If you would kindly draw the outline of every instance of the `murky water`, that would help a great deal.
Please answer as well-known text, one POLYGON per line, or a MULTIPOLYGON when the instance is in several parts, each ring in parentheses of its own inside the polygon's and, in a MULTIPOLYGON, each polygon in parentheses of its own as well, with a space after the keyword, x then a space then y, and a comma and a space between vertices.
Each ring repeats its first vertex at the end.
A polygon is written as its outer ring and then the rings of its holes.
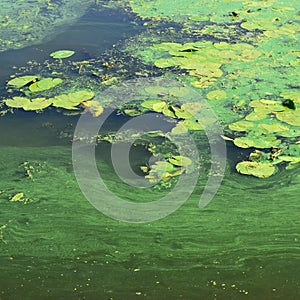
MULTIPOLYGON (((263 180, 236 174, 232 163, 240 153, 228 144, 228 163, 224 181, 213 201, 203 209, 198 208, 199 197, 205 184, 205 176, 200 175, 198 185, 190 198, 179 210, 167 217, 155 222, 143 224, 124 223, 111 219, 97 211, 83 196, 76 182, 72 166, 71 144, 65 137, 65 133, 72 133, 78 117, 68 117, 51 110, 41 114, 19 112, 0 117, 0 226, 6 224, 7 228, 2 229, 3 238, 0 242, 0 299, 140 299, 279 299, 298 299, 300 295, 299 280, 300 276, 299 249, 300 243, 299 194, 300 182, 299 167, 288 172, 281 170, 273 177, 263 180), (28 204, 10 202, 8 198, 22 191, 32 202, 28 204), (30 165, 34 180, 27 176, 26 162, 30 165)), ((87 15, 78 23, 52 41, 39 46, 0 54, 0 60, 5 63, 1 76, 2 82, 12 71, 9 66, 22 64, 36 55, 43 61, 43 50, 65 47, 84 49, 83 55, 97 55, 133 30, 131 26, 109 16, 99 17, 87 15)), ((160 195, 160 190, 148 195, 143 189, 133 189, 120 183, 109 161, 110 147, 104 143, 97 151, 97 161, 107 185, 119 194, 130 199, 146 199, 160 195)), ((139 149, 132 155, 141 161, 147 153, 139 149)), ((121 117, 114 116, 111 124, 116 124, 121 117)))

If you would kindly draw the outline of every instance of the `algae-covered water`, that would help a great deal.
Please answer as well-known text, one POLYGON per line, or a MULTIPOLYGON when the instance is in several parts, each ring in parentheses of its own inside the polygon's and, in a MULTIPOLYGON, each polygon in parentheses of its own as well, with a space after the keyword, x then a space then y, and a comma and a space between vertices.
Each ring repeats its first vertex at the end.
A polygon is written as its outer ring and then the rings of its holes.
MULTIPOLYGON (((152 222, 131 223, 111 218, 94 208, 81 191, 75 177, 72 156, 72 138, 80 115, 65 115, 63 109, 49 107, 41 112, 16 109, 0 116, 0 300, 59 299, 162 299, 218 299, 222 300, 245 299, 300 299, 300 238, 299 201, 300 180, 299 165, 287 171, 284 164, 278 166, 275 174, 267 178, 259 178, 238 173, 235 166, 238 161, 246 160, 253 148, 238 148, 230 140, 226 141, 227 155, 223 181, 216 194, 207 206, 199 209, 199 199, 205 187, 209 168, 209 144, 204 131, 197 136, 197 146, 201 157, 198 180, 188 200, 174 212, 165 217, 152 222)), ((0 53, 1 69, 1 98, 5 99, 21 92, 7 91, 6 82, 17 71, 26 75, 38 70, 47 73, 45 65, 55 71, 65 72, 63 78, 69 81, 67 87, 70 91, 83 86, 87 88, 92 87, 100 94, 102 87, 98 87, 98 81, 104 82, 112 77, 131 79, 140 76, 139 72, 162 72, 133 59, 115 60, 116 67, 103 71, 103 62, 130 37, 135 41, 136 35, 148 33, 150 29, 142 27, 137 20, 123 11, 106 10, 100 13, 94 8, 64 31, 42 44, 0 53), (50 52, 63 48, 75 50, 75 54, 71 61, 76 63, 74 69, 60 62, 53 66, 47 60, 50 52), (78 73, 76 61, 90 61, 82 69, 82 73, 78 73), (135 72, 118 72, 130 65, 135 72), (35 61, 33 69, 29 69, 28 60, 35 61), (73 81, 81 75, 83 81, 73 81), (94 73, 89 76, 85 72, 94 73), (138 70, 142 65, 145 69, 138 70)), ((113 168, 110 143, 103 141, 96 148, 96 163, 103 180, 113 193, 125 199, 137 202, 150 202, 172 191, 174 185, 148 190, 123 184, 113 168)), ((151 154, 141 143, 132 147, 130 160, 136 173, 141 174, 139 167, 149 161, 151 154)), ((102 134, 112 133, 132 118, 121 110, 116 110, 107 121, 102 134)), ((169 71, 183 76, 181 70, 175 68, 169 71)), ((160 30, 165 30, 171 24, 163 24, 160 30)), ((138 1, 131 1, 134 11, 138 1)), ((158 39, 165 39, 164 33, 158 39)))

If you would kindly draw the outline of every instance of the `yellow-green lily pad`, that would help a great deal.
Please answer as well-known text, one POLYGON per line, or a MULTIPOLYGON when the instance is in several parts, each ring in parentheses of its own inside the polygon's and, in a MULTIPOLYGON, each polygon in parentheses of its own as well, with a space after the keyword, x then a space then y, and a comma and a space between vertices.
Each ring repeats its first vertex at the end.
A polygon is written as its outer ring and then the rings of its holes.
POLYGON ((288 110, 280 112, 276 112, 275 114, 277 119, 284 122, 294 126, 300 126, 300 111, 299 109, 295 110, 292 110, 288 109, 288 110))
POLYGON ((53 52, 49 55, 52 57, 56 59, 60 59, 67 58, 73 55, 76 52, 69 50, 60 50, 53 52))
POLYGON ((50 89, 62 83, 62 79, 58 78, 45 78, 39 81, 35 82, 29 86, 29 90, 32 92, 38 92, 50 89))
POLYGON ((188 166, 192 164, 192 160, 190 158, 183 156, 173 156, 169 158, 168 161, 172 164, 176 166, 184 167, 188 166))
POLYGON ((212 91, 211 91, 206 95, 207 99, 212 100, 219 100, 225 98, 227 94, 226 93, 225 91, 221 90, 214 90, 212 91))
POLYGON ((242 132, 246 132, 250 130, 254 127, 254 123, 253 123, 249 121, 241 120, 231 124, 230 123, 228 127, 232 130, 242 132))
POLYGON ((20 88, 32 82, 36 81, 39 77, 40 76, 32 75, 25 75, 27 76, 23 76, 12 79, 7 82, 7 85, 13 86, 15 88, 20 88))
POLYGON ((240 173, 242 174, 251 175, 260 178, 265 178, 269 177, 275 173, 276 169, 277 168, 270 163, 255 162, 249 161, 241 161, 243 162, 239 162, 236 166, 236 170, 240 173))

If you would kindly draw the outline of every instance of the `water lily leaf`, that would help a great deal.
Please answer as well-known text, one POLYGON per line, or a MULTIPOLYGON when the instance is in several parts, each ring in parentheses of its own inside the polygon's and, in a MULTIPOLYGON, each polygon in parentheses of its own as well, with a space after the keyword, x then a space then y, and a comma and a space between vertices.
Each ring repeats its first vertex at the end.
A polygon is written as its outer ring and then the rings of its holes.
POLYGON ((221 90, 213 90, 215 91, 211 91, 206 95, 207 99, 212 100, 219 100, 225 98, 227 94, 226 93, 225 91, 221 90))
POLYGON ((172 96, 178 97, 182 97, 186 96, 189 92, 189 89, 185 87, 174 87, 169 90, 169 95, 172 96))
POLYGON ((20 192, 11 197, 10 201, 19 201, 24 197, 24 193, 22 192, 20 192))
POLYGON ((252 147, 264 149, 278 146, 281 142, 281 141, 274 136, 256 136, 258 137, 252 136, 254 137, 248 136, 244 136, 246 137, 239 137, 235 138, 233 142, 237 147, 244 148, 250 148, 252 147))
POLYGON ((70 109, 79 109, 75 107, 80 104, 80 103, 91 99, 94 97, 94 93, 89 91, 88 91, 83 90, 79 91, 67 94, 63 94, 56 96, 53 98, 51 98, 52 102, 53 102, 53 106, 61 108, 70 109))
MULTIPOLYGON (((160 102, 162 103, 157 103, 153 105, 152 109, 156 112, 163 112, 163 114, 165 110, 168 111, 168 106, 166 102, 160 102)), ((167 115, 168 112, 164 113, 167 115)))
POLYGON ((16 88, 20 88, 26 85, 39 79, 39 76, 33 75, 26 75, 28 76, 23 76, 19 77, 9 80, 7 84, 16 88))
POLYGON ((62 79, 58 78, 45 78, 39 81, 35 82, 29 86, 29 90, 32 92, 38 92, 50 89, 62 83, 62 79))
POLYGON ((283 92, 279 95, 282 97, 286 99, 289 99, 294 101, 295 103, 300 104, 300 92, 298 91, 285 91, 287 92, 283 92))
POLYGON ((192 114, 188 111, 181 107, 182 108, 180 108, 173 106, 172 107, 173 109, 177 118, 184 119, 189 119, 193 117, 193 114, 192 114))
POLYGON ((242 120, 231 124, 230 123, 228 127, 232 130, 242 132, 246 132, 250 130, 254 127, 254 123, 253 123, 249 121, 242 120))
POLYGON ((52 103, 51 99, 41 98, 35 98, 33 99, 28 99, 29 101, 23 105, 23 109, 26 110, 40 110, 49 107, 52 103))
POLYGON ((185 119, 187 120, 183 120, 178 123, 179 124, 185 127, 186 129, 191 130, 202 130, 204 129, 202 125, 195 120, 189 119, 185 119))
POLYGON ((16 96, 16 97, 11 98, 13 99, 8 99, 4 100, 4 103, 8 106, 14 108, 23 108, 24 105, 29 101, 30 101, 29 99, 24 97, 20 97, 16 96))
POLYGON ((103 112, 104 110, 102 106, 100 105, 98 101, 94 100, 88 100, 90 101, 81 102, 81 105, 89 112, 95 117, 96 117, 100 116, 103 112))
POLYGON ((177 123, 175 127, 172 128, 171 133, 174 134, 184 134, 188 132, 188 131, 187 127, 182 124, 179 123, 181 122, 177 123))
POLYGON ((173 156, 167 160, 172 164, 176 166, 184 167, 188 166, 192 164, 192 160, 190 158, 183 156, 173 156))
POLYGON ((7 106, 15 108, 22 108, 25 110, 38 110, 43 109, 51 105, 52 103, 51 99, 42 98, 28 99, 30 98, 20 97, 13 97, 13 99, 10 99, 4 100, 7 106))
POLYGON ((274 123, 266 124, 262 123, 264 124, 259 124, 258 127, 264 129, 264 133, 268 134, 269 133, 273 133, 277 132, 288 131, 290 130, 289 127, 283 125, 279 123, 274 123))
POLYGON ((138 116, 144 113, 142 113, 142 112, 136 109, 125 109, 124 112, 126 115, 131 116, 133 117, 138 116))
POLYGON ((255 110, 249 114, 245 117, 245 120, 250 121, 257 121, 265 119, 267 117, 267 113, 263 112, 258 112, 255 110))
POLYGON ((181 109, 188 112, 192 115, 194 116, 201 111, 204 107, 204 103, 198 102, 187 102, 183 104, 182 103, 181 109))
POLYGON ((61 50, 53 52, 49 55, 52 57, 56 59, 60 59, 67 58, 73 55, 76 52, 69 50, 61 50))
POLYGON ((157 95, 155 96, 162 94, 163 94, 167 95, 168 93, 168 89, 164 87, 158 86, 152 86, 145 88, 145 91, 150 94, 153 95, 157 95))
POLYGON ((275 113, 277 119, 284 122, 294 126, 300 126, 300 110, 291 110, 289 109, 288 111, 278 112, 275 113))
POLYGON ((242 174, 251 175, 260 178, 265 178, 269 177, 275 173, 276 167, 274 166, 270 163, 266 163, 249 161, 241 161, 243 162, 239 162, 236 166, 236 170, 240 173, 242 174))
MULTIPOLYGON (((161 112, 166 116, 173 118, 176 118, 175 112, 172 106, 166 104, 163 108, 161 112)), ((160 109, 161 107, 162 106, 157 104, 153 106, 155 107, 153 108, 158 107, 160 109)), ((156 110, 157 112, 159 111, 157 110, 156 110)))
POLYGON ((155 99, 151 100, 147 100, 142 103, 141 106, 148 109, 153 110, 153 106, 157 104, 162 106, 162 107, 160 111, 162 111, 162 109, 166 104, 167 103, 161 100, 155 99))

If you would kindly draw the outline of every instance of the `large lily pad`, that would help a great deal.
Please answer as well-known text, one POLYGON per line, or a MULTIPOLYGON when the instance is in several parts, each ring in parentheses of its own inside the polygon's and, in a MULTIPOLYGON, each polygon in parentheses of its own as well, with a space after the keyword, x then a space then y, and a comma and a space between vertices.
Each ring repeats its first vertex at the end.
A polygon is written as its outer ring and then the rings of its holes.
POLYGON ((13 99, 8 99, 3 102, 5 102, 7 106, 15 108, 22 108, 25 110, 40 110, 45 108, 51 105, 53 100, 44 98, 39 98, 31 99, 23 97, 13 97, 13 99))
POLYGON ((20 88, 32 82, 36 81, 39 77, 40 76, 32 75, 25 75, 27 76, 23 76, 12 79, 7 82, 7 85, 9 85, 15 88, 20 88))
POLYGON ((78 109, 76 106, 83 102, 92 99, 94 96, 94 94, 95 93, 83 90, 67 94, 63 94, 56 96, 53 98, 51 98, 52 102, 53 102, 53 106, 61 108, 70 109, 78 109))
POLYGON ((296 110, 289 110, 281 112, 276 112, 276 114, 275 114, 277 119, 294 126, 300 126, 300 110, 298 109, 296 110))
POLYGON ((50 89, 62 83, 62 79, 58 78, 45 78, 39 81, 35 82, 29 86, 29 90, 32 92, 38 92, 50 89))
POLYGON ((241 161, 243 162, 239 162, 236 166, 236 169, 238 172, 243 174, 250 175, 260 178, 265 178, 269 177, 274 174, 275 170, 276 172, 276 167, 274 166, 270 163, 266 163, 249 161, 241 161))

